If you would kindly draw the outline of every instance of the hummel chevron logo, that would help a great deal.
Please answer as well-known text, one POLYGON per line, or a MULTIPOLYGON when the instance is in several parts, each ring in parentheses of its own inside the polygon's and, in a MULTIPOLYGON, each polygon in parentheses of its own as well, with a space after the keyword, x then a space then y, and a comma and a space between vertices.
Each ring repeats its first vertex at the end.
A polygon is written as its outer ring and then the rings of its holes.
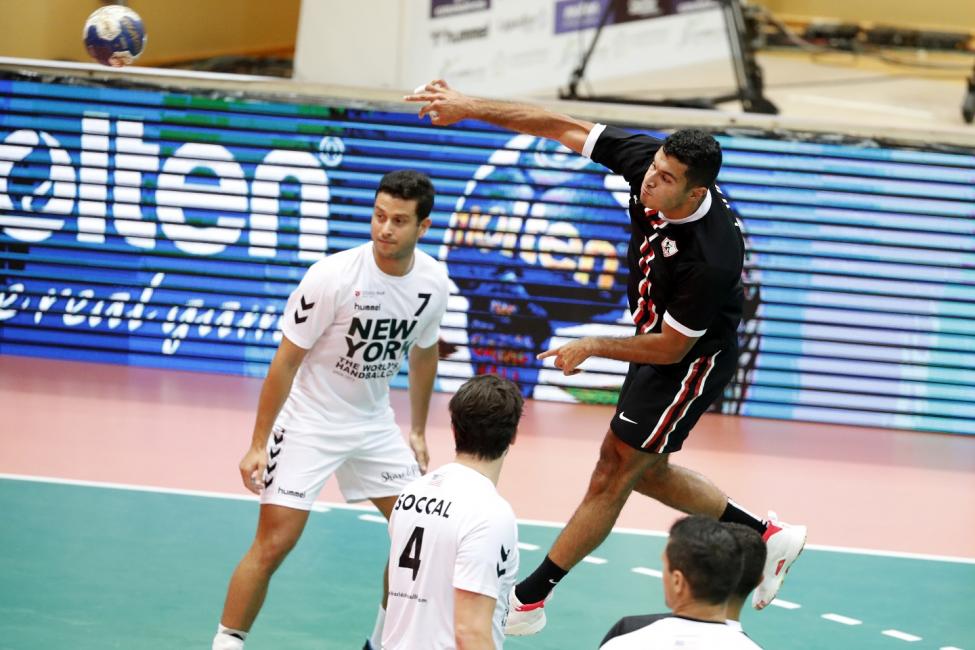
POLYGON ((496 564, 497 577, 501 578, 500 577, 506 574, 506 569, 501 567, 500 563, 496 564))
POLYGON ((316 305, 314 302, 306 303, 303 294, 300 298, 300 307, 294 312, 294 319, 296 324, 301 324, 308 320, 307 312, 316 305), (299 312, 307 314, 299 317, 299 312))
POLYGON ((266 468, 266 472, 269 474, 273 473, 273 472, 276 468, 276 463, 272 463, 274 464, 269 464, 266 468))
POLYGON ((279 444, 283 442, 284 436, 282 432, 279 436, 276 432, 273 436, 275 444, 279 444))
POLYGON ((510 550, 506 550, 502 544, 500 551, 501 558, 502 562, 506 562, 510 554, 510 550))
POLYGON ((637 422, 625 416, 624 412, 620 411, 619 418, 624 421, 635 424, 637 424, 637 422))
POLYGON ((270 459, 274 459, 275 458, 280 454, 281 450, 280 448, 272 448, 269 453, 270 459))

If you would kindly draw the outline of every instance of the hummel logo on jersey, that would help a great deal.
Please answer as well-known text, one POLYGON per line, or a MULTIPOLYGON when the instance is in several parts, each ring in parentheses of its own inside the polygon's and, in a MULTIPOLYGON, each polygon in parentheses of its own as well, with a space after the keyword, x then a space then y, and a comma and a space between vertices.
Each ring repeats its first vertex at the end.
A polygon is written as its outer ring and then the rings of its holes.
POLYGON ((506 569, 501 567, 500 563, 496 564, 497 577, 501 578, 500 577, 506 574, 506 569))
POLYGON ((296 309, 294 315, 295 324, 301 324, 308 320, 307 312, 316 305, 314 302, 306 303, 303 294, 300 298, 300 308, 296 309), (300 311, 307 315, 299 316, 300 311))
POLYGON ((664 257, 670 257, 678 252, 676 242, 666 237, 661 243, 661 247, 664 257))
POLYGON ((625 416, 624 412, 620 411, 619 418, 624 421, 635 424, 639 423, 625 416))

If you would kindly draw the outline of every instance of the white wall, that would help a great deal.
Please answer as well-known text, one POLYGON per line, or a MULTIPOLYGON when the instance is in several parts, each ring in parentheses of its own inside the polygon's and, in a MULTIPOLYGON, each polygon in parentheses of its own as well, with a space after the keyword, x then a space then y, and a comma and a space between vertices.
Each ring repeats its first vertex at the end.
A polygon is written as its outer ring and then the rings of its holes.
MULTIPOLYGON (((304 81, 407 90, 439 76, 467 92, 504 97, 513 95, 549 92, 565 84, 591 40, 595 29, 567 29, 572 18, 594 22, 601 12, 600 0, 354 0, 304 0, 295 59, 295 78, 304 81), (431 17, 433 7, 452 3, 475 9, 431 17)), ((721 12, 706 0, 623 0, 632 15, 649 17, 606 27, 585 75, 589 81, 609 80, 705 62, 728 60, 729 51, 721 12), (652 17, 659 9, 675 2, 692 11, 652 17)))

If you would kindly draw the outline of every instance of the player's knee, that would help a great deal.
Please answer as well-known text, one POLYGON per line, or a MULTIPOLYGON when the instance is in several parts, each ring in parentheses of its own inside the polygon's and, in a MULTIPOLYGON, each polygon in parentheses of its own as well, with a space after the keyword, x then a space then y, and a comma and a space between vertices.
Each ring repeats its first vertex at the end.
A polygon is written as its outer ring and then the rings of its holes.
POLYGON ((653 497, 666 491, 670 483, 671 468, 666 462, 656 462, 649 465, 643 472, 640 477, 635 489, 642 494, 653 497))
POLYGON ((604 444, 601 449, 599 458, 592 474, 589 489, 589 496, 604 496, 625 498, 629 492, 628 486, 630 482, 627 477, 624 458, 617 447, 611 444, 604 444))
POLYGON ((280 565, 297 542, 297 538, 276 532, 260 536, 255 542, 252 548, 252 557, 263 570, 273 572, 280 565))

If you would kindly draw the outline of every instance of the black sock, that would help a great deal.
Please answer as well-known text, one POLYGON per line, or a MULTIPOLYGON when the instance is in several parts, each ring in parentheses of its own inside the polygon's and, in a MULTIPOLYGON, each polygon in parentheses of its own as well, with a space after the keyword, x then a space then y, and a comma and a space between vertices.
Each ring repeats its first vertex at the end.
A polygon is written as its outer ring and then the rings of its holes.
POLYGON ((755 529, 759 534, 764 536, 767 529, 766 524, 761 520, 739 506, 729 498, 726 507, 719 520, 723 522, 730 522, 742 524, 755 529))
POLYGON ((515 591, 518 600, 523 604, 531 604, 544 600, 560 580, 569 572, 561 568, 547 556, 534 572, 516 586, 515 591))

